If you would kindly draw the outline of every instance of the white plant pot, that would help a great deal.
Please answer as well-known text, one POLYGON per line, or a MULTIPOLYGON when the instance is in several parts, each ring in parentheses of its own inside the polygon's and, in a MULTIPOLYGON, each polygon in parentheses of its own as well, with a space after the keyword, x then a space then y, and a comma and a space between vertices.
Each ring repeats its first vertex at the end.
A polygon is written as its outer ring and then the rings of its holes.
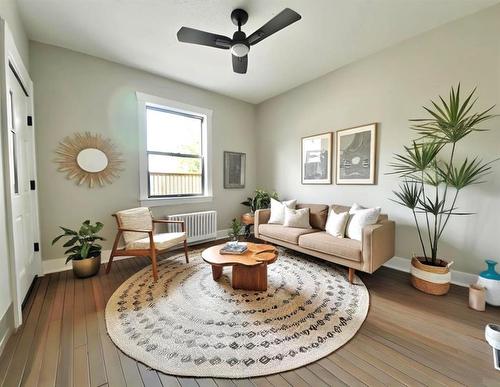
POLYGON ((485 338, 492 348, 493 354, 494 365, 497 370, 500 370, 500 326, 495 324, 488 324, 485 329, 485 338))
POLYGON ((478 279, 477 284, 484 287, 486 290, 486 302, 490 305, 496 306, 500 306, 500 281, 497 280, 484 278, 480 276, 478 279))

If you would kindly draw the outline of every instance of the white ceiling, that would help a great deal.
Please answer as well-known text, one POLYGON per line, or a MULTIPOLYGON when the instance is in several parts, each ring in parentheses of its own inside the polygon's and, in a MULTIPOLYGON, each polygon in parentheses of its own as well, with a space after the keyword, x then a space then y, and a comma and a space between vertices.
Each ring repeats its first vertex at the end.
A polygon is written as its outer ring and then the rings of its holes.
POLYGON ((138 68, 173 79, 253 103, 258 103, 361 58, 416 35, 499 2, 497 0, 245 0, 17 0, 30 39, 74 50, 138 68), (179 43, 176 38, 176 32, 182 25, 232 37, 235 28, 230 19, 230 12, 239 6, 249 12, 249 19, 243 30, 249 35, 287 6, 302 15, 302 19, 251 48, 247 75, 233 74, 230 52, 208 47, 179 43))

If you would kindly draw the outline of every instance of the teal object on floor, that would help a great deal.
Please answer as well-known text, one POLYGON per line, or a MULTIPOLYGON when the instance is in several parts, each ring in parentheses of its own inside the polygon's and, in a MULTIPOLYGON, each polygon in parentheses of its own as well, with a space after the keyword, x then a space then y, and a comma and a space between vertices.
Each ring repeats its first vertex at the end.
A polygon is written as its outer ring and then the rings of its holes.
POLYGON ((487 270, 484 271, 479 274, 481 278, 482 277, 488 279, 496 280, 500 281, 500 274, 496 272, 495 267, 497 264, 497 262, 492 260, 485 260, 485 261, 488 266, 487 270))

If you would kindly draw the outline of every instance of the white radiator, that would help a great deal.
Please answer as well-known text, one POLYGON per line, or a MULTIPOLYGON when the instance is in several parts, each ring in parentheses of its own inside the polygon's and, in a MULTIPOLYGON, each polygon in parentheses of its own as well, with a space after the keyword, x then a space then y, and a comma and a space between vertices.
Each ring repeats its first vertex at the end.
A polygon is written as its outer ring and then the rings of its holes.
MULTIPOLYGON (((202 212, 170 215, 166 217, 170 220, 181 220, 185 222, 188 243, 191 243, 209 240, 216 239, 217 235, 217 215, 216 211, 206 211, 202 212)), ((170 232, 176 232, 181 230, 180 225, 172 224, 168 225, 170 232)))

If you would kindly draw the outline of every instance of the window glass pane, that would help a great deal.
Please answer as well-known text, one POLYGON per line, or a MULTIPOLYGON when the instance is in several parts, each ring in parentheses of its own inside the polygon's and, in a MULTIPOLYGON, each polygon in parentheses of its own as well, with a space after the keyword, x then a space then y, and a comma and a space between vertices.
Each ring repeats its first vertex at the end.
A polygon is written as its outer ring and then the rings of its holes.
POLYGON ((201 146, 202 122, 201 118, 195 118, 159 110, 151 108, 147 108, 147 150, 171 153, 177 153, 201 155, 201 146))
POLYGON ((149 154, 148 158, 149 172, 162 173, 194 173, 201 174, 202 159, 198 157, 194 158, 190 157, 184 157, 161 155, 149 154))
POLYGON ((202 158, 196 158, 172 156, 148 154, 149 170, 149 196, 156 196, 187 195, 203 195, 202 158))

